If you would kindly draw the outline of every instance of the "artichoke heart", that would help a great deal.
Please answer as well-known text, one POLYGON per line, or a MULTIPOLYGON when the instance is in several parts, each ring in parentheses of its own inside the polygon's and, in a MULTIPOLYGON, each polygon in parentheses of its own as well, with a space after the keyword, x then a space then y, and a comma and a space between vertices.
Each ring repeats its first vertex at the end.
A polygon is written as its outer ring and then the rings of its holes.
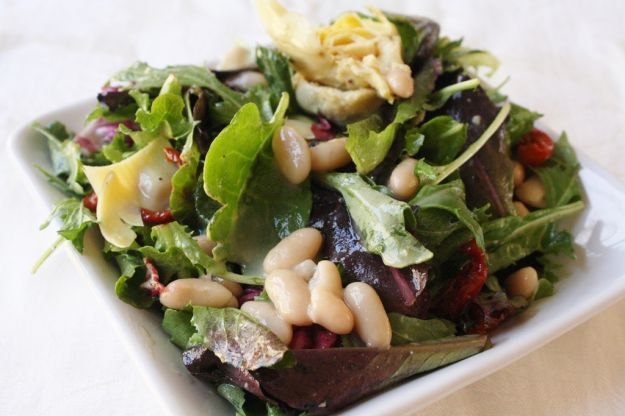
POLYGON ((141 208, 160 209, 167 200, 171 186, 171 178, 176 170, 176 166, 165 159, 164 148, 171 146, 166 139, 156 139, 130 157, 114 164, 103 166, 85 166, 84 171, 98 198, 96 215, 103 237, 110 243, 118 247, 124 248, 130 246, 136 237, 136 233, 130 227, 143 225, 141 214, 141 208))
POLYGON ((327 97, 334 99, 340 96, 340 92, 350 92, 348 99, 340 98, 341 104, 347 104, 339 114, 333 112, 323 113, 324 102, 310 102, 311 94, 297 91, 297 99, 301 106, 307 110, 319 109, 324 115, 337 121, 356 119, 360 114, 364 96, 369 97, 373 94, 379 103, 370 111, 374 111, 383 100, 391 103, 398 97, 405 98, 413 93, 413 82, 410 67, 403 62, 401 39, 396 28, 379 9, 370 7, 371 17, 362 16, 355 13, 345 13, 330 25, 316 28, 310 24, 304 16, 288 11, 275 0, 256 0, 257 8, 263 23, 278 49, 291 58, 297 78, 293 81, 297 84, 330 88, 338 90, 327 96, 328 90, 318 91, 313 95, 318 98, 327 97), (354 96, 355 91, 357 98, 353 107, 349 105, 354 96), (309 99, 301 103, 302 97, 309 99))

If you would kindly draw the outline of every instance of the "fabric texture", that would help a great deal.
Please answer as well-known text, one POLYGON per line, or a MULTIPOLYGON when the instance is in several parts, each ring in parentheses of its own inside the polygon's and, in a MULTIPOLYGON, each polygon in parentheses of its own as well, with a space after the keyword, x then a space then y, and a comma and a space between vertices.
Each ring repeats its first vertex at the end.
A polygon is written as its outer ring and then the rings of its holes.
MULTIPOLYGON (((60 249, 34 277, 29 271, 32 263, 55 239, 53 231, 38 232, 38 226, 47 215, 32 201, 4 151, 0 153, 0 176, 2 180, 0 249, 3 273, 0 299, 0 415, 158 415, 165 414, 137 372, 84 281, 78 280, 65 252, 60 249)), ((511 78, 504 90, 514 101, 545 114, 544 122, 557 130, 566 130, 573 144, 625 181, 625 79, 622 72, 625 67, 625 3, 611 0, 529 1, 360 1, 336 0, 328 1, 284 1, 287 6, 311 16, 314 21, 326 21, 344 10, 359 9, 370 3, 394 12, 428 16, 439 22, 445 35, 465 38, 466 45, 489 50, 503 62, 496 79, 511 78)), ((139 59, 157 65, 214 61, 236 40, 252 45, 268 41, 249 0, 209 1, 205 0, 133 1, 111 0, 82 1, 0 0, 0 145, 4 145, 11 131, 42 113, 94 95, 109 75, 139 59)), ((451 415, 625 415, 625 300, 544 347, 492 375, 457 392, 417 413, 421 416, 451 415)))

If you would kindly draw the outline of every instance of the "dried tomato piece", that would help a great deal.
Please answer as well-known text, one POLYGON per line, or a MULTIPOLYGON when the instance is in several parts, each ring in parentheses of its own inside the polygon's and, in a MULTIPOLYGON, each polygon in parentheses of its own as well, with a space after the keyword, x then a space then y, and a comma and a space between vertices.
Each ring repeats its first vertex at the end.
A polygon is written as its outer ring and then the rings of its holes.
POLYGON ((534 128, 522 138, 516 149, 517 157, 522 164, 528 166, 539 166, 543 164, 552 156, 554 148, 554 142, 545 132, 534 128))
POLYGON ((168 223, 174 220, 173 216, 170 210, 157 211, 153 211, 145 208, 141 208, 141 216, 144 223, 148 225, 155 225, 168 223))
POLYGON ((155 297, 160 295, 165 287, 160 281, 159 273, 156 268, 151 261, 144 257, 143 260, 146 267, 146 274, 145 281, 139 286, 144 290, 151 296, 155 297))
POLYGON ((318 117, 318 122, 311 125, 311 130, 317 140, 323 141, 332 139, 336 136, 332 131, 332 126, 330 122, 326 119, 322 117, 318 117))
POLYGON ((93 212, 95 212, 97 208, 98 200, 98 198, 94 191, 90 192, 90 193, 83 197, 83 205, 88 209, 93 212))
POLYGON ((484 251, 479 248, 474 239, 460 247, 460 251, 469 256, 469 262, 463 266, 458 274, 450 280, 437 296, 435 303, 434 309, 437 314, 445 318, 453 320, 457 320, 466 306, 479 294, 487 278, 488 272, 488 268, 484 251))
POLYGON ((181 157, 181 152, 171 147, 165 147, 164 150, 166 160, 177 165, 178 167, 182 166, 184 162, 183 161, 181 157))

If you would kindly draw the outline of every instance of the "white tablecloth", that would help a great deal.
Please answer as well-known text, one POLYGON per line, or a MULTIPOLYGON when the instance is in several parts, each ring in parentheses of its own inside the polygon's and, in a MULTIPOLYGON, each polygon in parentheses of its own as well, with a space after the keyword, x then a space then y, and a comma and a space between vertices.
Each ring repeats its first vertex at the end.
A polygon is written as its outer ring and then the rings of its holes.
MULTIPOLYGON (((35 205, 9 163, 6 150, 0 153, 0 176, 2 180, 0 250, 2 277, 0 281, 0 415, 157 415, 164 414, 141 379, 84 282, 78 279, 64 252, 54 255, 36 276, 29 274, 30 265, 53 240, 55 234, 36 230, 46 214, 35 205)), ((88 1, 0 0, 0 139, 2 145, 11 131, 39 114, 94 94, 110 73, 139 59, 158 65, 173 63, 200 63, 220 55, 236 39, 252 44, 267 40, 248 0, 208 1, 88 1)), ((618 1, 434 1, 378 1, 378 6, 393 11, 427 15, 440 22, 445 33, 453 37, 464 36, 467 45, 492 51, 503 63, 500 72, 512 78, 504 90, 518 102, 545 113, 545 122, 557 129, 567 129, 572 142, 620 178, 625 180, 625 28, 625 3, 618 1)), ((573 331, 500 371, 426 408, 417 415, 625 415, 625 302, 621 302, 573 331)), ((362 7, 361 2, 335 0, 323 2, 288 1, 289 6, 305 11, 320 21, 334 17, 338 11, 362 7)))

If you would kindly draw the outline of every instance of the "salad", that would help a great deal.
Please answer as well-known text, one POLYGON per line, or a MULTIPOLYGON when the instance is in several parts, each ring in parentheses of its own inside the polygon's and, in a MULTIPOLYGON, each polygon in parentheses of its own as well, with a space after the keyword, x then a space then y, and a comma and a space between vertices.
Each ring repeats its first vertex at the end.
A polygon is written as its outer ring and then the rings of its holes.
POLYGON ((140 62, 111 76, 97 95, 98 103, 78 133, 70 133, 61 122, 33 126, 47 141, 52 169, 39 168, 49 182, 67 196, 57 203, 45 227, 55 218, 60 222, 59 239, 41 261, 66 239, 80 252, 87 230, 101 234, 103 255, 120 270, 114 290, 121 301, 162 316, 163 329, 181 350, 182 361, 192 375, 215 385, 219 394, 232 403, 237 415, 328 414, 411 376, 459 361, 490 347, 489 334, 539 299, 552 295, 558 278, 558 256, 574 256, 571 234, 556 223, 584 210, 576 156, 564 133, 557 139, 533 126, 541 115, 516 104, 483 79, 497 69, 498 61, 491 54, 439 35, 439 26, 429 19, 385 13, 371 6, 368 13, 343 13, 326 26, 314 27, 304 16, 288 11, 274 0, 256 0, 257 12, 275 44, 248 49, 237 45, 214 67, 184 65, 155 68, 140 62))

